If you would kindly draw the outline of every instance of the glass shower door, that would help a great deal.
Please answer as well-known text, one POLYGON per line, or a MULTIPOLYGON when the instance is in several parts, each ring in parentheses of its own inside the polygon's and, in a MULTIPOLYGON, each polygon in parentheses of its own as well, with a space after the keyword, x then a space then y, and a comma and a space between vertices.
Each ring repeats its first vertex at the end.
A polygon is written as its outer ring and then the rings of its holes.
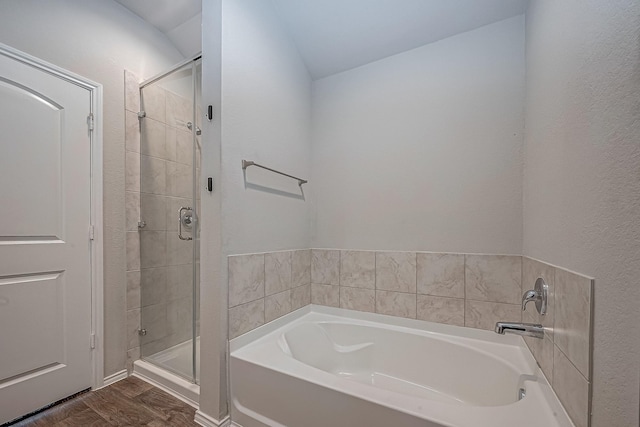
POLYGON ((199 81, 196 77, 197 63, 193 61, 140 88, 141 106, 144 116, 141 120, 140 173, 140 221, 141 307, 141 355, 143 359, 193 382, 197 382, 198 339, 197 334, 198 257, 199 249, 197 186, 199 171, 199 129, 196 123, 195 108, 199 81))

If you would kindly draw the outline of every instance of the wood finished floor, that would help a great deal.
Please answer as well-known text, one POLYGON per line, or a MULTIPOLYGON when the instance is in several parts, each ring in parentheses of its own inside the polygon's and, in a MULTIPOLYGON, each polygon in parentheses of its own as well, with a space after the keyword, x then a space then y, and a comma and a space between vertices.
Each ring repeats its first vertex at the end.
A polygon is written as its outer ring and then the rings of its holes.
POLYGON ((155 427, 170 426, 180 427, 187 426, 199 426, 193 421, 195 409, 161 390, 135 377, 130 377, 102 389, 80 395, 75 398, 12 425, 10 427, 39 427, 44 426, 55 427, 145 426, 155 427))

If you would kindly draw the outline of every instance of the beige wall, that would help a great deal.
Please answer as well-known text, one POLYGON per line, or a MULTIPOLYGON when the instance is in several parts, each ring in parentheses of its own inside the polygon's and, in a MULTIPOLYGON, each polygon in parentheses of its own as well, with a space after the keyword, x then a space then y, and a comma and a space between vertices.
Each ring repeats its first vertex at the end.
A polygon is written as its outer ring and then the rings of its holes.
POLYGON ((524 194, 524 255, 529 256, 595 277, 594 312, 593 406, 592 427, 638 426, 640 334, 636 331, 640 322, 640 261, 640 144, 640 2, 626 0, 598 1, 568 1, 536 0, 529 3, 527 15, 527 83, 524 194))
POLYGON ((94 0, 2 0, 0 4, 0 42, 4 43, 100 83, 104 89, 103 111, 104 163, 104 240, 105 377, 125 368, 127 344, 126 324, 125 237, 125 131, 123 71, 129 69, 144 79, 160 72, 181 60, 182 56, 161 33, 114 1, 94 0))

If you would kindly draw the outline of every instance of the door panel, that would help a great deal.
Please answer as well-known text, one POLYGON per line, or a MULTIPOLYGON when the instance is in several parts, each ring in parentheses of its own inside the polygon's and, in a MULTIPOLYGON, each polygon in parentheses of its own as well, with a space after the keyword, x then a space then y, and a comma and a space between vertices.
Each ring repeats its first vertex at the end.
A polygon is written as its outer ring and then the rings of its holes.
POLYGON ((2 152, 0 159, 0 168, 3 177, 14 177, 15 185, 0 185, 0 219, 0 236, 57 236, 61 239, 60 173, 61 145, 64 109, 41 94, 31 90, 14 81, 0 78, 0 127, 3 131, 2 152), (29 138, 24 138, 24 131, 28 129, 29 138), (25 192, 33 196, 24 198, 25 192), (14 130, 6 133, 7 128, 14 130))
POLYGON ((8 338, 2 344, 3 348, 0 354, 0 378, 11 378, 26 372, 38 370, 64 361, 64 337, 63 312, 64 276, 62 272, 54 272, 39 274, 30 274, 18 277, 0 279, 2 299, 0 303, 4 316, 12 321, 0 323, 0 336, 8 338), (19 324, 20 334, 12 333, 19 324), (23 339, 23 335, 28 336, 29 340, 23 339))
POLYGON ((12 420, 91 386, 91 249, 89 237, 90 215, 90 149, 91 139, 87 123, 92 97, 89 91, 48 72, 6 56, 0 53, 0 423, 12 420))

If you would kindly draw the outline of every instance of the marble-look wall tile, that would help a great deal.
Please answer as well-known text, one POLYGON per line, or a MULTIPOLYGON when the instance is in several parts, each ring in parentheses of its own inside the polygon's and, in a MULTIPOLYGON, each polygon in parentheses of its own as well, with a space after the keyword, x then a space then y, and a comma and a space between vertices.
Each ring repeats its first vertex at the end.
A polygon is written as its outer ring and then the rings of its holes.
POLYGON ((285 291, 271 295, 265 297, 264 301, 265 307, 265 322, 269 322, 287 314, 291 311, 291 293, 290 289, 285 291))
POLYGON ((306 249, 304 250, 296 250, 292 252, 292 287, 295 287, 303 285, 307 285, 311 283, 311 249, 306 249))
POLYGON ((547 378, 551 385, 553 381, 553 370, 554 344, 549 336, 545 336, 544 339, 540 339, 531 337, 524 337, 525 342, 547 378))
POLYGON ((127 331, 127 348, 129 349, 137 347, 140 345, 140 341, 138 331, 140 328, 140 323, 141 317, 139 308, 126 311, 127 320, 126 318, 127 331))
POLYGON ((375 289, 375 252, 371 251, 340 251, 340 285, 342 286, 371 289, 375 289))
POLYGON ((464 299, 432 296, 424 295, 417 295, 417 319, 422 320, 459 326, 464 326, 465 306, 464 299))
POLYGON ((521 302, 521 283, 522 275, 521 264, 521 256, 485 255, 465 255, 465 274, 466 298, 471 300, 518 304, 521 302))
POLYGON ((145 223, 144 231, 165 231, 167 227, 166 209, 167 197, 159 195, 142 193, 139 200, 140 206, 140 211, 139 216, 145 223))
MULTIPOLYGON (((229 291, 229 307, 233 307, 245 303, 256 300, 265 296, 264 286, 265 280, 264 269, 265 267, 264 254, 254 254, 250 255, 229 256, 228 261, 229 291)), ((261 320, 264 322, 264 315, 261 320)))
POLYGON ((163 231, 140 231, 140 267, 143 268, 161 267, 166 265, 166 233, 163 231))
POLYGON ((574 423, 576 427, 588 427, 589 411, 589 385, 587 381, 560 350, 556 346, 554 349, 554 365, 553 388, 564 407, 574 423))
POLYGON ((141 107, 146 113, 146 117, 166 123, 166 91, 158 85, 152 85, 145 86, 141 93, 141 107))
POLYGON ((165 133, 165 144, 166 158, 167 160, 175 162, 177 158, 177 131, 174 127, 166 126, 165 133))
POLYGON ((167 162, 164 160, 144 155, 140 155, 140 191, 144 193, 149 193, 161 195, 167 194, 167 185, 166 180, 167 176, 166 168, 167 162))
POLYGON ((313 283, 334 285, 339 285, 339 273, 340 251, 335 250, 313 249, 311 251, 311 280, 313 283))
POLYGON ((175 140, 176 152, 175 161, 179 163, 185 164, 190 166, 193 162, 193 135, 190 131, 186 132, 181 130, 176 130, 175 140))
POLYGON ((166 91, 166 123, 170 126, 183 129, 186 129, 186 123, 192 121, 192 108, 191 99, 181 96, 169 91, 166 91))
POLYGON ((306 285, 298 286, 291 289, 291 310, 293 311, 303 307, 311 303, 311 284, 306 285))
MULTIPOLYGON (((166 232, 167 246, 167 254, 166 265, 170 265, 193 264, 193 255, 194 250, 193 241, 183 240, 179 238, 175 232, 166 232)), ((191 231, 183 231, 182 235, 192 236, 191 231)))
POLYGON ((376 291, 376 312, 382 314, 416 319, 416 294, 382 291, 376 291))
POLYGON ((189 297, 193 294, 192 282, 193 278, 193 264, 184 264, 182 265, 174 265, 166 267, 166 296, 167 300, 171 300, 189 297))
POLYGON ((522 264, 522 284, 521 295, 528 290, 534 289, 535 283, 538 278, 542 277, 548 286, 547 311, 545 315, 540 315, 537 311, 534 302, 529 302, 526 309, 523 313, 523 322, 541 324, 545 327, 545 335, 553 341, 555 286, 555 267, 527 257, 523 257, 522 264))
POLYGON ((192 194, 193 172, 191 166, 174 162, 166 162, 166 194, 175 197, 189 198, 192 194))
POLYGON ((465 298, 465 259, 463 254, 425 253, 417 253, 417 293, 422 294, 445 297, 460 298, 465 298))
MULTIPOLYGON (((416 293, 416 254, 413 252, 376 252, 376 290, 383 290, 401 292, 416 293)), ((414 308, 414 318, 415 316, 415 306, 414 308)))
POLYGON ((136 192, 131 192, 127 191, 125 194, 125 209, 126 231, 138 231, 138 223, 140 216, 140 193, 136 192))
POLYGON ((340 287, 335 285, 328 285, 311 283, 311 303, 314 304, 327 306, 334 307, 339 307, 340 305, 339 301, 340 291, 340 287))
POLYGON ((292 251, 286 251, 284 252, 274 252, 265 254, 265 294, 270 295, 282 292, 291 288, 292 266, 292 251))
POLYGON ((168 301, 166 292, 167 274, 167 267, 150 268, 141 269, 141 306, 143 307, 160 304, 168 301))
POLYGON ((135 309, 141 306, 141 271, 128 271, 126 274, 126 304, 127 310, 135 309))
POLYGON ((139 153, 131 152, 127 151, 125 154, 125 191, 140 192, 141 183, 140 170, 140 157, 139 153))
POLYGON ((466 300, 465 305, 465 326, 470 327, 489 330, 494 330, 496 322, 500 321, 513 322, 521 322, 521 306, 509 304, 490 302, 466 300))
POLYGON ((141 318, 140 323, 142 328, 146 329, 146 335, 141 337, 142 344, 160 339, 166 336, 167 332, 167 311, 165 302, 160 304, 152 305, 141 308, 141 318))
POLYGON ((127 232, 126 235, 126 271, 140 270, 140 236, 138 231, 134 231, 132 232, 127 232))
POLYGON ((167 159, 166 140, 166 128, 165 124, 150 118, 144 118, 141 123, 142 127, 140 146, 140 153, 146 155, 163 159, 167 159))
POLYGON ((591 318, 590 316, 592 279, 561 269, 556 269, 555 276, 555 313, 554 342, 577 368, 585 378, 590 379, 590 371, 589 367, 590 353, 591 318))
POLYGON ((140 122, 137 113, 129 111, 125 111, 125 144, 126 150, 139 153, 140 151, 140 122))
POLYGON ((232 339, 239 336, 264 324, 265 322, 265 312, 264 297, 255 301, 235 306, 229 309, 229 338, 232 339))
POLYGON ((139 84, 139 80, 137 76, 129 71, 125 70, 124 73, 125 102, 125 109, 137 113, 140 109, 140 101, 139 84))
POLYGON ((372 289, 368 289, 340 286, 340 308, 368 312, 375 312, 375 291, 372 289))
POLYGON ((177 342, 182 342, 190 338, 192 334, 193 300, 189 297, 172 300, 167 301, 167 325, 166 334, 174 336, 177 342))

